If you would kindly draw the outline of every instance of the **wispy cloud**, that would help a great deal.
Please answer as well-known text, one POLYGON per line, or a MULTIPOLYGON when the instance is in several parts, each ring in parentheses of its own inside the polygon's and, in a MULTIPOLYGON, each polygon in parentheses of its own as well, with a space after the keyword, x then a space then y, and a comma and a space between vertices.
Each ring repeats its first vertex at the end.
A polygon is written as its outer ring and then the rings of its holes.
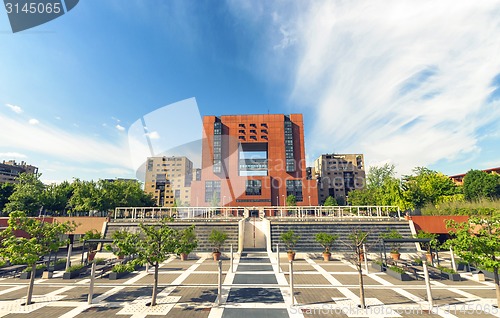
POLYGON ((9 104, 5 104, 5 106, 9 108, 14 112, 17 114, 19 114, 23 112, 22 108, 20 106, 9 104))
POLYGON ((28 121, 30 125, 38 125, 40 123, 39 120, 33 118, 28 121))
POLYGON ((125 131, 125 127, 122 126, 118 124, 114 127, 118 130, 121 131, 125 131))
POLYGON ((16 158, 23 159, 28 157, 24 154, 16 152, 0 152, 0 158, 5 159, 9 159, 13 158, 18 159, 16 158))
POLYGON ((159 133, 156 131, 152 131, 154 132, 146 133, 146 136, 150 138, 151 139, 159 139, 160 137, 159 133))
MULTIPOLYGON (((500 1, 462 2, 447 0, 438 2, 427 0, 418 1, 406 0, 375 2, 368 0, 351 1, 328 1, 310 2, 309 7, 291 11, 285 4, 278 4, 272 9, 288 17, 288 29, 296 40, 289 50, 294 50, 288 66, 292 74, 290 100, 310 116, 307 143, 308 152, 317 155, 326 152, 364 152, 368 162, 398 162, 400 172, 407 173, 415 166, 428 165, 444 159, 453 159, 463 154, 480 151, 478 129, 500 119, 500 104, 498 91, 500 66, 498 39, 500 35, 500 5, 500 1)), ((275 23, 273 33, 282 28, 281 23, 275 23)))
POLYGON ((41 123, 35 125, 31 125, 24 120, 10 117, 0 113, 0 121, 2 124, 2 129, 9 132, 9 134, 0 134, 0 141, 1 149, 8 149, 8 152, 14 151, 19 152, 27 151, 50 158, 57 160, 72 162, 75 166, 82 163, 93 164, 111 165, 121 169, 130 169, 131 165, 128 148, 128 144, 124 138, 117 141, 108 141, 77 133, 73 131, 68 131, 52 125, 41 123))

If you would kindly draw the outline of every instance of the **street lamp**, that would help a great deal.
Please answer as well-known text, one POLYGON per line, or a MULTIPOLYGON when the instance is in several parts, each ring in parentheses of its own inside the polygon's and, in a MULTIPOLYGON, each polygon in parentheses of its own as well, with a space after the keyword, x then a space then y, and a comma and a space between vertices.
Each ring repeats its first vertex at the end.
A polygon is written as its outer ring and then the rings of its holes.
POLYGON ((311 196, 310 195, 308 196, 309 200, 309 206, 311 206, 311 196))
POLYGON ((282 195, 283 199, 283 206, 286 207, 286 202, 285 195, 282 195))

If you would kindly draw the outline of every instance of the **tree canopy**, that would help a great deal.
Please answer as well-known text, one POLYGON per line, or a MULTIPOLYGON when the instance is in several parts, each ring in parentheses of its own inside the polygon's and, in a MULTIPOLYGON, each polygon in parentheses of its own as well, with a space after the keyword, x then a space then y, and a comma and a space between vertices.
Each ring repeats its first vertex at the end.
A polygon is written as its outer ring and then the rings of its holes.
POLYGON ((463 180, 463 188, 465 199, 470 200, 478 200, 482 198, 500 198, 500 175, 494 174, 489 174, 483 171, 477 170, 470 170, 465 176, 463 180))

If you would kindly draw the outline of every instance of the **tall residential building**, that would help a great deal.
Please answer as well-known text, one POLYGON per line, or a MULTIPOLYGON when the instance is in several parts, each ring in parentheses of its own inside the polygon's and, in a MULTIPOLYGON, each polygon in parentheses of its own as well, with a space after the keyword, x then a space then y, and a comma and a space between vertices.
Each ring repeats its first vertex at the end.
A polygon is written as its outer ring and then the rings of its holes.
POLYGON ((334 197, 340 205, 345 205, 349 191, 356 189, 363 189, 366 183, 365 176, 364 158, 362 154, 324 154, 315 160, 314 170, 318 183, 318 192, 319 200, 322 205, 328 196, 334 197))
POLYGON ((144 191, 152 194, 158 206, 173 206, 175 201, 179 205, 183 205, 189 203, 191 193, 190 188, 193 177, 193 163, 186 157, 167 157, 149 157, 146 164, 145 186, 144 191))
POLYGON ((307 180, 305 157, 303 118, 301 114, 284 115, 280 114, 266 115, 252 115, 204 116, 203 121, 202 168, 201 181, 192 181, 191 206, 212 205, 235 206, 270 206, 285 205, 287 196, 292 195, 296 197, 297 205, 316 205, 318 201, 317 197, 316 180, 307 180))
POLYGON ((15 160, 10 160, 8 161, 3 161, 0 165, 0 183, 15 183, 18 176, 22 173, 34 174, 38 173, 38 168, 34 166, 30 165, 23 161, 17 164, 15 160))

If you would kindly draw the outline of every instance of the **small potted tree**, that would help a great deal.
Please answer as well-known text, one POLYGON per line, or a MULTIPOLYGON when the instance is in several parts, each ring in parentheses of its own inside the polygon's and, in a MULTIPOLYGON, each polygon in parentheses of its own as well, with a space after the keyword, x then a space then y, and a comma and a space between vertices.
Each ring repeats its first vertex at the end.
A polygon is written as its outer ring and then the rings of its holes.
POLYGON ((437 239, 437 234, 435 234, 427 232, 421 230, 417 232, 416 238, 425 239, 430 239, 430 241, 421 243, 422 248, 426 250, 426 258, 428 262, 432 263, 433 257, 434 256, 431 250, 431 249, 435 249, 434 250, 438 247, 439 243, 437 239))
POLYGON ((280 236, 281 241, 283 241, 287 249, 287 253, 289 261, 293 261, 295 258, 295 253, 294 249, 300 237, 293 232, 293 230, 289 230, 289 231, 282 233, 280 236))
POLYGON ((227 239, 227 234, 221 231, 214 229, 213 229, 208 239, 209 242, 213 244, 213 256, 215 261, 221 260, 220 259, 221 254, 220 250, 222 246, 225 242, 227 239))
POLYGON ((198 246, 198 243, 195 231, 195 227, 196 226, 192 225, 184 229, 179 232, 179 237, 178 246, 176 250, 176 254, 181 256, 180 257, 183 262, 188 259, 188 255, 198 246))
MULTIPOLYGON (((400 255, 399 250, 401 246, 401 244, 399 243, 393 242, 389 245, 391 249, 390 254, 393 259, 394 260, 398 260, 400 259, 400 255)), ((384 239, 402 239, 403 237, 397 230, 393 229, 391 231, 384 233, 380 236, 384 239)))
POLYGON ((315 239, 324 249, 323 253, 323 257, 324 261, 329 261, 331 257, 331 253, 330 251, 333 244, 338 237, 338 235, 329 234, 322 232, 315 234, 315 239))
POLYGON ((131 233, 125 230, 121 230, 113 233, 112 236, 113 241, 112 245, 109 244, 105 246, 105 249, 112 252, 118 259, 122 259, 127 256, 127 257, 133 255, 137 253, 137 246, 140 239, 139 234, 135 233, 131 233))
MULTIPOLYGON (((81 242, 85 242, 92 239, 101 239, 101 233, 94 229, 87 231, 81 238, 81 242)), ((97 250, 98 243, 90 242, 88 242, 88 261, 93 261, 94 257, 95 257, 97 250)))

